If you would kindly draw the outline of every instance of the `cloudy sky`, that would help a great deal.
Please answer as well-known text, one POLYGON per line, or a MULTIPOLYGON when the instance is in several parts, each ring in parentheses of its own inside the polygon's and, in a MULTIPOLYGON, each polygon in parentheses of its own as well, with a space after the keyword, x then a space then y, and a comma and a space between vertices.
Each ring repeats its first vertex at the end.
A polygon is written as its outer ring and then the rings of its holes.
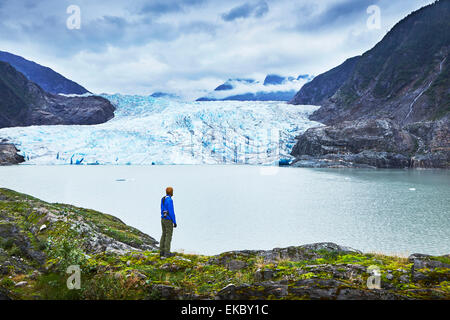
POLYGON ((230 78, 243 77, 260 79, 270 73, 293 76, 301 74, 319 74, 343 62, 346 58, 361 54, 372 47, 400 20, 411 12, 435 1, 429 0, 236 0, 219 1, 215 0, 110 0, 106 1, 80 0, 0 0, 0 50, 11 52, 49 67, 84 86, 92 92, 101 93, 151 94, 156 91, 174 92, 189 99, 198 98, 230 78), (68 29, 67 24, 68 15, 67 8, 71 5, 79 6, 81 14, 81 29, 68 29), (380 7, 380 29, 368 28, 367 21, 371 16, 366 10, 371 4, 380 7))

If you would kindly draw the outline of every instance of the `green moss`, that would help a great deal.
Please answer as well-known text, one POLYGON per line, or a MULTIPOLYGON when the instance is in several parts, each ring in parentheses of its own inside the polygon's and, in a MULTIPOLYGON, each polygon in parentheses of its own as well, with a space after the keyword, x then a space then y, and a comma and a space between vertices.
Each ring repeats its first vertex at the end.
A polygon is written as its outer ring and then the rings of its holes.
POLYGON ((13 239, 11 238, 7 238, 9 239, 2 239, 0 243, 0 245, 3 249, 8 251, 9 250, 13 247, 14 243, 13 239))
POLYGON ((8 252, 10 256, 20 257, 22 254, 22 250, 14 244, 13 244, 11 248, 8 250, 6 251, 8 252))
POLYGON ((450 294, 450 281, 443 281, 439 283, 438 287, 445 292, 445 293, 450 294))
POLYGON ((307 273, 306 273, 299 276, 299 279, 308 279, 315 278, 317 277, 315 273, 311 272, 307 273))
POLYGON ((432 260, 439 261, 445 264, 450 265, 450 257, 446 256, 434 256, 436 257, 431 257, 428 259, 432 260))
POLYGON ((375 263, 372 257, 364 255, 356 254, 347 254, 345 255, 339 256, 337 260, 334 262, 337 264, 352 264, 369 265, 375 263))
POLYGON ((14 281, 8 278, 4 278, 0 280, 0 287, 3 287, 8 289, 14 287, 14 281))

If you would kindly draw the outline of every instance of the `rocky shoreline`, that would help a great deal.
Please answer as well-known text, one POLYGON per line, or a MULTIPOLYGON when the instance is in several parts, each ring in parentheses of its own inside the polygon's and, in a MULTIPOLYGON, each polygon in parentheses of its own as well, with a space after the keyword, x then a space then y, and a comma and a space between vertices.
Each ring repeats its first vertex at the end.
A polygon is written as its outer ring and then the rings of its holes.
POLYGON ((24 157, 22 156, 18 153, 19 151, 14 144, 10 143, 5 139, 0 139, 0 166, 17 164, 21 163, 25 161, 24 157))
POLYGON ((335 125, 312 128, 297 138, 297 142, 290 154, 296 158, 290 166, 297 167, 322 168, 435 168, 450 169, 450 122, 448 117, 438 121, 434 121, 413 123, 403 127, 389 119, 368 119, 342 122, 335 125))
POLYGON ((388 299, 450 299, 450 255, 436 257, 419 254, 412 255, 408 258, 361 252, 357 250, 332 243, 320 243, 267 250, 248 250, 227 252, 214 256, 207 256, 178 253, 173 257, 160 260, 156 240, 112 216, 91 210, 57 203, 47 203, 33 197, 6 189, 0 189, 0 299, 189 299, 329 299, 333 300, 388 299), (79 265, 81 269, 81 290, 68 290, 66 268, 70 265, 79 265), (374 276, 373 267, 379 271, 380 289, 368 289, 368 278, 374 276))

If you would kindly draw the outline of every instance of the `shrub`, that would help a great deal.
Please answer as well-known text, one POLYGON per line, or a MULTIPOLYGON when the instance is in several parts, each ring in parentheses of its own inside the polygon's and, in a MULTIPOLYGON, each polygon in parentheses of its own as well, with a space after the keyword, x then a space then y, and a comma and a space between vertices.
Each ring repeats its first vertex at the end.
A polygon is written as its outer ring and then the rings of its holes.
POLYGON ((13 287, 15 285, 14 281, 8 278, 5 278, 0 281, 0 287, 9 288, 13 287))
POLYGON ((57 269, 64 274, 70 265, 82 265, 86 262, 86 258, 84 253, 81 249, 81 241, 70 237, 57 239, 50 236, 47 241, 47 253, 51 261, 57 265, 57 269))
POLYGON ((11 249, 14 244, 14 243, 13 239, 9 238, 7 239, 3 239, 0 244, 0 245, 4 250, 8 250, 11 249))

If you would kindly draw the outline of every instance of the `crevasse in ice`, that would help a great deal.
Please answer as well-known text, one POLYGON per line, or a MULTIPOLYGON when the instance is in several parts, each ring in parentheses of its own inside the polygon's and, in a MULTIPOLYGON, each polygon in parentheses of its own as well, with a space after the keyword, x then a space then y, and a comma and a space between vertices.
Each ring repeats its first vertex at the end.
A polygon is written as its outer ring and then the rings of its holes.
POLYGON ((313 106, 296 106, 278 102, 243 102, 237 101, 191 102, 142 96, 136 96, 115 94, 103 96, 111 101, 117 108, 114 119, 100 125, 65 125, 18 127, 0 129, 0 137, 5 138, 16 144, 28 164, 133 164, 258 164, 267 165, 278 164, 279 159, 289 159, 289 154, 295 142, 295 137, 310 127, 319 126, 319 123, 308 120, 308 115, 319 107, 313 106))

